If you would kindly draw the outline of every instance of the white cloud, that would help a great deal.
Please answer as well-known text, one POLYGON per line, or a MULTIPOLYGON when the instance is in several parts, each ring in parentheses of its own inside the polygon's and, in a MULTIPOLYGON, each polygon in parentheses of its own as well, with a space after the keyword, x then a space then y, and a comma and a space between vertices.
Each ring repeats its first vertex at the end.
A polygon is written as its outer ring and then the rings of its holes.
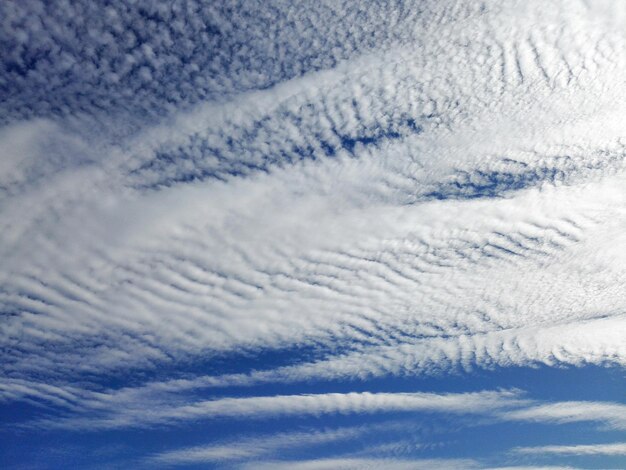
POLYGON ((394 470, 415 470, 436 468, 447 469, 455 469, 462 468, 471 469, 480 467, 476 462, 469 459, 417 459, 413 460, 391 459, 344 458, 329 458, 304 461, 280 461, 258 462, 243 467, 243 468, 278 469, 317 470, 335 469, 340 470, 373 469, 383 468, 394 470))
POLYGON ((518 447, 513 450, 516 452, 526 454, 554 454, 577 455, 583 456, 586 455, 604 455, 611 456, 626 455, 626 443, 612 443, 608 444, 573 445, 557 445, 526 447, 518 447))
MULTIPOLYGON (((302 11, 292 26, 306 25, 304 36, 328 39, 318 46, 293 34, 273 39, 307 64, 252 72, 244 58, 262 62, 260 56, 238 55, 224 76, 198 87, 198 95, 172 98, 175 104, 158 126, 148 119, 114 142, 73 120, 34 120, 6 127, 0 134, 2 157, 0 225, 0 308, 4 316, 0 339, 4 354, 2 399, 54 404, 85 411, 111 397, 124 405, 120 414, 103 418, 115 426, 207 416, 261 413, 252 401, 215 400, 190 404, 177 394, 209 386, 423 374, 459 368, 626 363, 624 305, 626 193, 624 186, 624 36, 616 6, 587 7, 569 2, 511 2, 486 4, 485 11, 446 2, 427 2, 423 17, 392 17, 380 8, 356 14, 344 4, 302 11), (209 358, 216 353, 233 354, 314 345, 317 358, 272 369, 154 384, 105 392, 81 379, 209 358), (134 400, 134 394, 168 405, 148 415, 134 400), (373 31, 374 39, 335 50, 333 38, 368 38, 373 31), (346 14, 358 24, 349 34, 342 28, 346 14), (211 93, 227 92, 218 102, 211 93)), ((51 34, 64 19, 61 11, 48 18, 41 3, 28 23, 11 22, 14 41, 25 43, 11 53, 17 65, 31 55, 29 37, 38 36, 41 48, 62 54, 53 44, 70 41, 75 57, 54 57, 54 65, 71 71, 73 62, 84 64, 94 43, 109 47, 124 38, 124 61, 108 71, 87 67, 93 102, 102 105, 99 89, 115 104, 138 86, 139 75, 153 75, 148 91, 132 96, 159 111, 162 107, 153 87, 171 97, 166 62, 182 55, 165 38, 178 35, 198 17, 157 11, 181 25, 163 34, 150 30, 143 44, 114 30, 137 15, 86 15, 100 34, 85 43, 51 34)), ((56 68, 14 81, 10 117, 62 115, 43 101, 30 110, 25 98, 43 76, 48 81, 72 106, 82 104, 82 91, 55 82, 56 68)), ((376 395, 351 396, 347 405, 337 397, 326 399, 332 412, 401 407, 376 395)), ((203 61, 171 84, 185 88, 212 67, 203 61)), ((322 398, 288 398, 293 410, 321 409, 322 398)), ((6 6, 12 18, 24 18, 24 6, 6 6)), ((268 38, 263 34, 250 43, 257 53, 268 38)), ((230 17, 217 21, 232 26, 230 17)))
POLYGON ((128 395, 126 400, 115 395, 95 394, 81 401, 82 409, 73 416, 33 421, 28 425, 41 428, 85 429, 89 430, 160 425, 174 425, 185 422, 220 418, 249 419, 264 419, 272 417, 297 416, 321 416, 329 414, 362 414, 404 412, 415 412, 457 414, 471 414, 491 416, 506 409, 528 403, 515 391, 485 391, 480 392, 453 394, 418 393, 376 393, 364 392, 297 395, 258 396, 239 398, 228 397, 199 401, 190 401, 180 404, 172 404, 163 399, 168 396, 157 396, 156 401, 148 401, 149 397, 128 395))
POLYGON ((626 405, 618 403, 602 402, 576 401, 569 402, 560 402, 545 404, 504 413, 505 419, 551 423, 566 423, 588 421, 593 421, 601 423, 610 428, 617 429, 626 429, 626 405))
POLYGON ((174 465, 207 462, 219 462, 256 459, 274 454, 278 454, 282 451, 302 447, 312 446, 358 438, 366 432, 368 428, 341 428, 332 430, 284 433, 276 434, 270 436, 242 439, 236 441, 188 448, 165 452, 152 456, 149 460, 157 463, 174 465))
POLYGON ((487 368, 543 364, 551 366, 562 364, 580 366, 591 364, 600 365, 610 361, 623 365, 626 361, 623 338, 626 333, 626 321, 622 316, 617 315, 613 317, 544 326, 513 328, 471 335, 461 333, 451 338, 427 338, 390 346, 380 346, 365 348, 361 351, 335 356, 330 359, 308 364, 301 364, 265 372, 254 372, 248 375, 217 377, 212 381, 207 378, 206 385, 249 384, 270 381, 298 381, 312 378, 339 379, 349 377, 369 378, 390 375, 401 375, 432 374, 442 370, 453 369, 470 370, 476 366, 487 368))
POLYGON ((489 467, 489 470, 575 470, 576 467, 566 466, 507 466, 503 467, 489 467))

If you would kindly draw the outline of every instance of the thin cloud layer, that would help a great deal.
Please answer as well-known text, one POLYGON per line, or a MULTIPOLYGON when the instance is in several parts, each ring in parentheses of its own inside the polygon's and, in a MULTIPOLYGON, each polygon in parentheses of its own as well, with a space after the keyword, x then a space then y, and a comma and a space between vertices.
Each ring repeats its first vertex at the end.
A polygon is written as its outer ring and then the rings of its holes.
MULTIPOLYGON (((400 382, 485 373, 508 374, 513 368, 618 367, 626 365, 626 211, 626 53, 626 9, 620 1, 391 1, 362 6, 349 2, 273 2, 51 2, 27 1, 0 5, 0 126, 0 343, 1 351, 0 404, 23 429, 126 429, 189 424, 202 420, 285 420, 326 416, 367 416, 388 413, 457 413, 540 426, 601 422, 608 430, 624 430, 623 404, 612 397, 535 395, 530 383, 522 400, 508 383, 467 388, 396 386, 400 382), (17 418, 20 405, 32 410, 17 418)), ((234 455, 274 459, 269 441, 255 448, 189 444, 161 455, 234 455)), ((378 456, 326 455, 301 465, 374 466, 378 456)), ((508 442, 510 448, 547 448, 508 442)), ((403 466, 405 455, 388 463, 403 466)))
MULTIPOLYGON (((163 401, 151 401, 149 397, 129 393, 130 399, 113 395, 99 394, 82 399, 76 406, 67 406, 68 410, 74 412, 78 417, 44 420, 32 423, 35 427, 95 430, 99 429, 174 425, 191 421, 226 418, 254 420, 288 416, 321 416, 331 414, 415 413, 419 412, 434 413, 493 415, 503 410, 518 407, 527 402, 514 391, 485 391, 464 394, 404 393, 337 393, 301 395, 253 396, 241 398, 230 397, 199 401, 188 401, 177 406, 163 401)), ((54 400, 49 400, 56 405, 63 405, 54 400)))
POLYGON ((533 453, 558 454, 589 455, 595 455, 599 454, 604 455, 626 455, 626 444, 622 443, 612 443, 610 444, 573 445, 561 445, 533 447, 523 447, 515 449, 515 452, 533 454, 533 453))

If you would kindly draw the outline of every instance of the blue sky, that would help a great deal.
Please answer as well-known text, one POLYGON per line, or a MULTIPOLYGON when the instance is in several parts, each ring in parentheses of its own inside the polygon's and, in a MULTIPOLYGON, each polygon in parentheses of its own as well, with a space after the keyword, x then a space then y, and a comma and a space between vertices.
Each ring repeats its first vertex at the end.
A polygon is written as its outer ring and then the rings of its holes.
POLYGON ((626 277, 626 4, 618 1, 477 1, 189 2, 6 1, 0 5, 0 382, 0 467, 11 469, 103 468, 446 469, 626 468, 626 299, 623 281, 626 277))

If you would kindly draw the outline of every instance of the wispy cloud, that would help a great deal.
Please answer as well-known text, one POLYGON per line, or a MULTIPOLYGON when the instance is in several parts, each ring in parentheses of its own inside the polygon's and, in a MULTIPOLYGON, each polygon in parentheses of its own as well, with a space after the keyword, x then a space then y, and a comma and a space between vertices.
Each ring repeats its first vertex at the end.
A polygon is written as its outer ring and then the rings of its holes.
POLYGON ((362 414, 404 412, 492 415, 502 410, 528 403, 515 391, 485 391, 472 393, 448 394, 424 393, 338 393, 294 395, 256 396, 237 398, 228 397, 209 400, 188 402, 177 406, 168 405, 162 400, 150 404, 143 400, 126 402, 112 401, 107 396, 93 397, 93 401, 84 401, 83 416, 42 420, 31 423, 35 427, 97 430, 102 429, 132 427, 143 427, 153 425, 175 424, 190 421, 225 418, 256 419, 285 416, 321 416, 331 414, 362 414))
POLYGON ((608 444, 571 445, 556 445, 546 446, 524 447, 519 447, 514 449, 515 452, 525 454, 554 454, 577 455, 583 456, 586 455, 600 455, 615 456, 626 455, 626 443, 610 443, 608 444))
POLYGON ((574 401, 570 402, 559 402, 535 406, 505 413, 505 417, 509 419, 539 422, 565 423, 591 421, 601 423, 613 429, 626 429, 626 405, 619 403, 574 401))
POLYGON ((489 470, 574 470, 578 467, 564 466, 535 466, 531 465, 529 466, 514 466, 492 467, 485 467, 489 470))
POLYGON ((481 468, 477 463, 469 459, 424 459, 404 460, 400 459, 330 458, 304 461, 279 461, 259 462, 245 466, 242 468, 282 469, 315 470, 338 469, 345 470, 368 469, 386 468, 394 470, 415 470, 436 468, 449 469, 468 468, 466 469, 481 468))
MULTIPOLYGON (((519 366, 625 365, 626 191, 626 87, 626 8, 622 2, 460 1, 400 0, 357 6, 350 2, 153 2, 135 6, 123 1, 54 3, 33 0, 0 4, 0 94, 0 351, 0 402, 5 406, 24 403, 37 409, 28 425, 85 429, 127 428, 187 423, 202 419, 242 419, 398 412, 472 414, 528 423, 597 422, 614 429, 626 429, 622 404, 590 401, 547 403, 507 391, 464 393, 368 393, 366 382, 354 393, 312 393, 311 382, 345 392, 342 381, 401 378, 519 366)), ((187 456, 262 454, 274 444, 259 441, 243 447, 215 446, 187 450, 187 456)), ((381 462, 317 460, 302 465, 379 466, 381 462)), ((389 465, 420 465, 390 460, 389 465)))
MULTIPOLYGON (((206 351, 288 347, 306 342, 322 345, 330 356, 347 349, 401 347, 419 338, 445 338, 431 369, 440 370, 455 364, 494 363, 624 361, 620 349, 575 348, 575 341, 538 348, 524 339, 525 330, 557 331, 563 323, 575 324, 619 311, 621 264, 619 225, 624 196, 621 180, 624 148, 621 138, 624 97, 618 86, 620 33, 612 28, 599 37, 585 10, 510 6, 475 11, 428 2, 418 21, 439 17, 452 52, 442 55, 441 35, 436 39, 402 30, 402 40, 376 39, 369 54, 353 52, 305 74, 282 75, 275 86, 178 111, 171 119, 113 144, 47 121, 25 124, 6 141, 9 148, 20 148, 19 162, 11 165, 3 214, 3 310, 13 313, 6 323, 6 342, 20 331, 22 347, 14 349, 6 366, 11 374, 70 374, 148 366, 206 351), (454 21, 468 21, 483 32, 487 17, 496 27, 488 36, 501 45, 489 60, 480 61, 481 41, 461 49, 451 46, 465 37, 454 21), (538 34, 510 41, 509 12, 538 34), (502 357, 498 335, 500 330, 520 350, 517 357, 502 357), (19 133, 45 137, 32 148, 14 147, 19 133), (422 56, 437 55, 436 64, 416 62, 412 40, 419 41, 422 56), (576 49, 568 37, 583 34, 588 47, 576 49), (531 103, 515 103, 531 89, 537 99, 531 103), (563 25, 557 38, 548 34, 554 23, 563 25), (458 77, 485 77, 481 85, 458 77), (497 139, 480 137, 486 125, 497 139), (491 115, 512 116, 492 124, 491 115), (450 77, 434 84, 429 75, 450 77), (483 345, 483 339, 494 336, 495 345, 483 345), (590 289, 602 289, 603 295, 589 295, 590 289)), ((148 43, 138 49, 127 83, 165 46, 148 43)), ((35 14, 43 23, 63 21, 42 5, 35 14)), ((357 28, 367 32, 387 16, 380 12, 357 28)), ((123 23, 139 12, 115 13, 116 6, 109 13, 123 23)), ((58 39, 42 35, 43 49, 58 39)), ((155 73, 152 85, 165 86, 155 73)), ((181 24, 193 21, 181 12, 181 24)), ((16 6, 10 16, 23 17, 16 6)), ((285 39, 300 50, 300 41, 285 39)), ((97 22, 95 31, 108 26, 97 22)))
POLYGON ((334 430, 285 433, 262 437, 243 439, 237 441, 203 446, 199 446, 160 453, 150 458, 152 462, 172 464, 185 464, 205 462, 222 462, 226 461, 256 459, 277 453, 282 450, 291 450, 295 448, 318 445, 333 442, 355 439, 369 431, 367 428, 342 428, 334 430))

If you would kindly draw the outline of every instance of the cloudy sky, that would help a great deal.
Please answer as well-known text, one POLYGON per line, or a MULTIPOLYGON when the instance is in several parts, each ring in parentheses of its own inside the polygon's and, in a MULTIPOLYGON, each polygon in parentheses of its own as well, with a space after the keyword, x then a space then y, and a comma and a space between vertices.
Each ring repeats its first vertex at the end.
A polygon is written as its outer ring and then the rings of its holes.
POLYGON ((605 0, 170 1, 1 1, 0 7, 0 467, 8 469, 150 469, 154 468, 347 469, 626 468, 626 2, 605 0))

